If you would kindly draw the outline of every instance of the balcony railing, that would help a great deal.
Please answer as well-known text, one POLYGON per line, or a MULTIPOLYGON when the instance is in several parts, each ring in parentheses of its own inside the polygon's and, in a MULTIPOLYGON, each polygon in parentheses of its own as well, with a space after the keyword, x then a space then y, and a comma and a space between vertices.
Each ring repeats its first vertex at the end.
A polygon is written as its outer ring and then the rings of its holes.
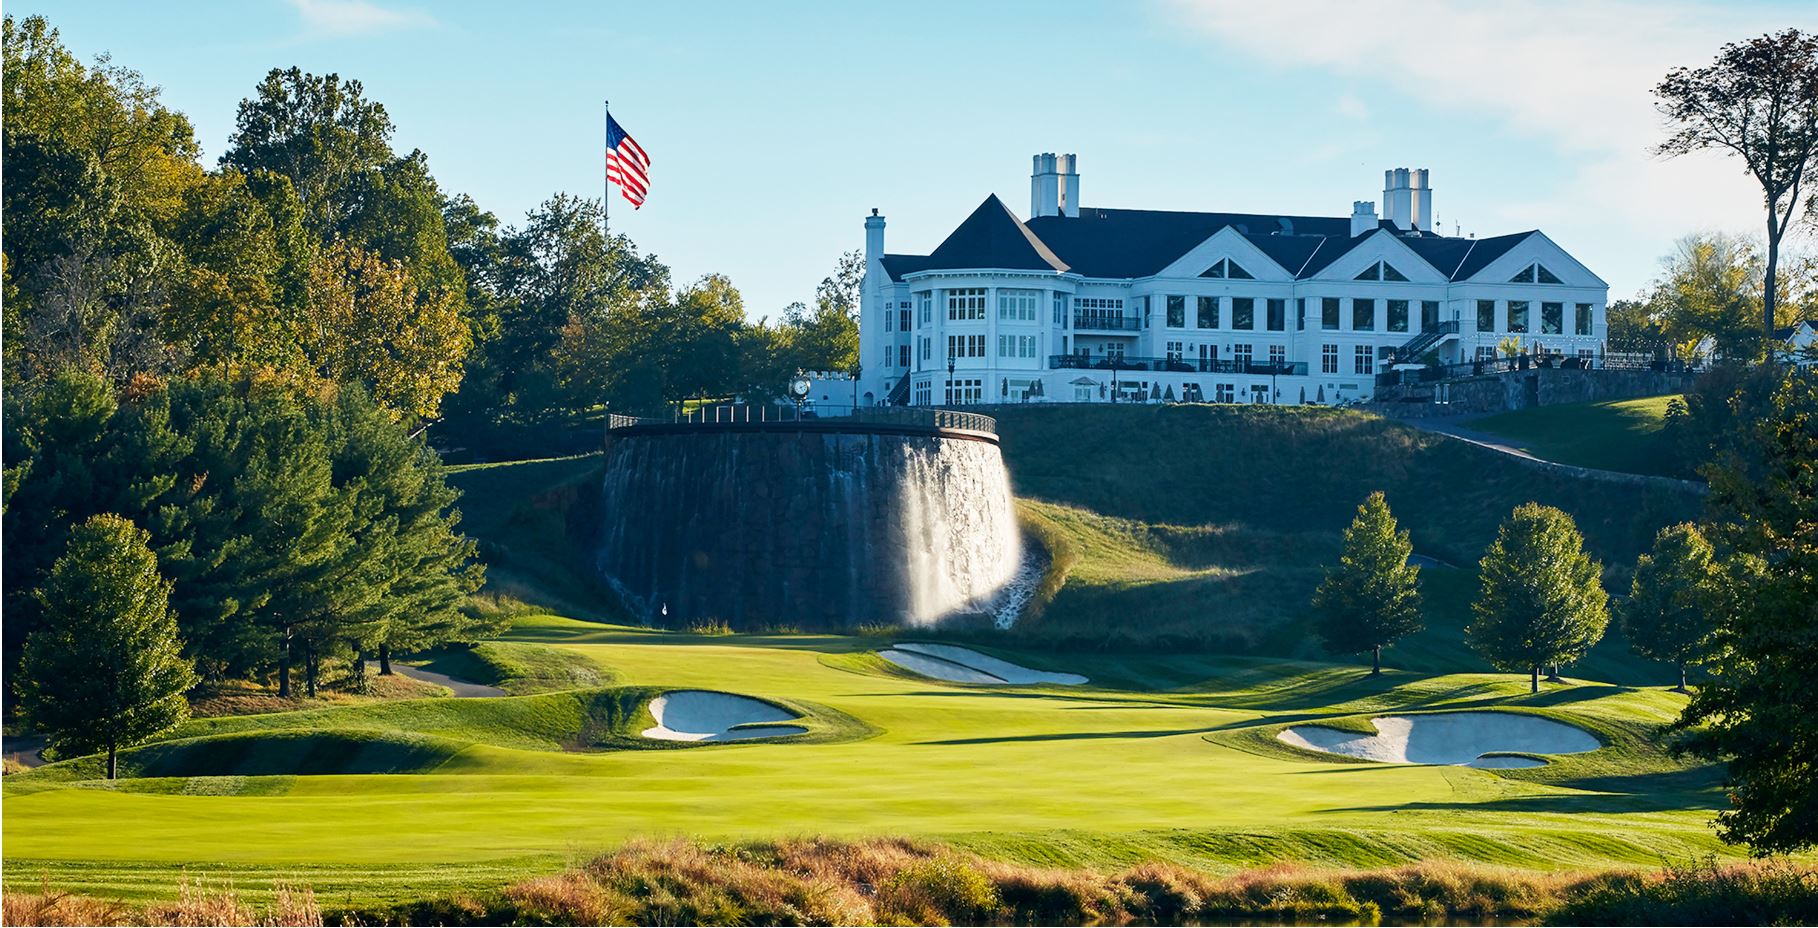
POLYGON ((1085 369, 1124 372, 1140 371, 1277 376, 1298 376, 1307 374, 1308 368, 1306 362, 1294 362, 1240 361, 1233 359, 1201 359, 1189 357, 1153 357, 1064 354, 1048 356, 1049 369, 1085 369))
POLYGON ((1118 314, 1082 313, 1075 312, 1073 316, 1073 328, 1077 330, 1138 332, 1144 330, 1141 318, 1118 314))

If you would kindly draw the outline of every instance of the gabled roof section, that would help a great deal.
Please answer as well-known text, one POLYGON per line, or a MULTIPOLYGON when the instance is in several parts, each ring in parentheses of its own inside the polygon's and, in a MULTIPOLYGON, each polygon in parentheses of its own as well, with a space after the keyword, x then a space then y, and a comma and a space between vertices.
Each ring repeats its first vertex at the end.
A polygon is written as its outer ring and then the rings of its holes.
POLYGON ((1299 276, 1301 271, 1316 254, 1328 248, 1338 251, 1337 243, 1319 235, 1292 235, 1244 234, 1245 240, 1265 254, 1291 276, 1299 276))
POLYGON ((993 193, 928 256, 929 268, 952 269, 984 268, 1057 271, 1066 271, 1070 267, 1024 224, 993 193))
POLYGON ((1460 262, 1457 268, 1449 274, 1451 280, 1462 280, 1470 278, 1530 236, 1537 233, 1531 230, 1526 232, 1475 240, 1474 244, 1460 262))
POLYGON ((1076 272, 1089 277, 1120 279, 1155 275, 1228 225, 1250 240, 1272 237, 1346 235, 1350 232, 1348 218, 1081 208, 1077 217, 1047 216, 1031 219, 1026 225, 1076 272))

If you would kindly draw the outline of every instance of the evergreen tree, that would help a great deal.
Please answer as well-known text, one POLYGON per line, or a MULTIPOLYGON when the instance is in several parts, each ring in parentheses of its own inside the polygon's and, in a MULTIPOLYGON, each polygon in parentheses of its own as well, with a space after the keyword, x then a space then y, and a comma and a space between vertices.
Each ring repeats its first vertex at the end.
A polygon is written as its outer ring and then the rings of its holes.
POLYGON ((1723 552, 1725 599, 1742 607, 1724 609, 1705 668, 1707 675, 1678 724, 1691 731, 1693 748, 1704 756, 1727 761, 1732 808, 1718 815, 1719 831, 1726 840, 1748 843, 1757 853, 1790 852, 1818 844, 1818 767, 1812 760, 1818 737, 1818 688, 1812 681, 1818 662, 1818 372, 1809 369, 1792 373, 1774 397, 1768 414, 1753 425, 1749 450, 1724 457, 1710 472, 1714 538, 1723 552))
POLYGON ((66 756, 105 749, 109 780, 117 775, 117 749, 138 744, 181 723, 189 716, 185 693, 196 681, 192 664, 184 656, 167 600, 171 585, 159 575, 156 557, 147 545, 149 535, 120 516, 105 514, 92 517, 72 532, 67 552, 55 563, 40 594, 46 623, 26 641, 17 688, 26 718, 49 734, 55 751, 66 756))
POLYGON ((1418 579, 1419 568, 1407 563, 1412 550, 1409 531, 1399 531, 1382 492, 1377 491, 1361 504, 1351 525, 1344 531, 1344 548, 1337 566, 1328 570, 1311 603, 1318 621, 1316 629, 1330 651, 1341 653, 1373 652, 1372 676, 1381 674, 1381 649, 1422 628, 1418 579))
POLYGON ((1475 619, 1465 632, 1468 643, 1498 669, 1531 671, 1531 691, 1538 692, 1540 668, 1573 663, 1600 639, 1608 622, 1608 607, 1599 565, 1583 551, 1583 539, 1568 513, 1532 502, 1517 507, 1502 526, 1480 563, 1481 594, 1473 607, 1475 619))
POLYGON ((1720 608, 1721 594, 1711 546, 1696 526, 1688 523, 1663 528, 1658 534, 1651 553, 1639 556, 1629 598, 1619 609, 1623 631, 1635 652, 1645 657, 1673 663, 1678 667, 1678 692, 1687 692, 1686 667, 1707 655, 1720 608))

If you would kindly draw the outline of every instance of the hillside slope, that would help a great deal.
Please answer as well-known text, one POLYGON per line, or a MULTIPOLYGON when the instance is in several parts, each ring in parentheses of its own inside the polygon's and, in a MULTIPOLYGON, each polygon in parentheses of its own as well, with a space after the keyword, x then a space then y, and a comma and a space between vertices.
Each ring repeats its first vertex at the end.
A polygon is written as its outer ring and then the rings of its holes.
MULTIPOLYGON (((1479 557, 1507 513, 1529 499, 1556 506, 1575 517, 1612 590, 1621 590, 1633 562, 1659 527, 1696 516, 1701 503, 1695 494, 1659 486, 1565 479, 1495 453, 1364 413, 1326 407, 1177 406, 1024 406, 995 408, 1006 464, 1031 529, 1069 548, 1069 576, 1050 604, 1021 630, 1033 640, 1203 647, 1228 651, 1315 657, 1320 652, 1306 636, 1305 606, 1324 569, 1337 557, 1341 532, 1368 493, 1381 489, 1419 552, 1453 567, 1427 569, 1430 632, 1407 642, 1398 657, 1427 670, 1458 670, 1483 666, 1461 643, 1479 557)), ((1653 668, 1612 638, 1588 662, 1610 678, 1648 676, 1653 668)))

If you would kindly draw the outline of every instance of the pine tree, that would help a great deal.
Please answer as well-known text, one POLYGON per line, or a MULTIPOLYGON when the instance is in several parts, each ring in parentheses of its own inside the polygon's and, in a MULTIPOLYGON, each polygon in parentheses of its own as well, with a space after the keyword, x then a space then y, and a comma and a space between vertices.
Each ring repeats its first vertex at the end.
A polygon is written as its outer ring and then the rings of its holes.
POLYGON ((28 638, 22 658, 18 691, 26 718, 49 734, 55 751, 68 755, 105 749, 107 778, 117 776, 117 750, 142 742, 181 723, 189 716, 185 692, 197 682, 191 662, 185 658, 168 602, 170 584, 162 578, 146 532, 117 515, 95 515, 72 532, 67 552, 54 564, 39 596, 46 623, 28 638))
POLYGON ((1344 549, 1337 567, 1328 570, 1311 603, 1318 619, 1317 631, 1330 651, 1341 653, 1373 652, 1372 676, 1381 674, 1381 649, 1422 628, 1418 579, 1419 568, 1407 563, 1412 551, 1409 531, 1400 531, 1380 490, 1359 506, 1352 524, 1344 531, 1344 549))
POLYGON ((1480 563, 1481 594, 1473 607, 1476 617, 1466 631, 1467 642, 1498 669, 1531 671, 1531 691, 1538 692, 1540 669, 1572 663, 1583 656, 1602 636, 1608 621, 1607 595, 1602 586, 1600 566, 1583 551, 1583 539, 1570 516, 1558 509, 1531 502, 1517 507, 1503 525, 1480 563))
POLYGON ((1651 553, 1639 556, 1628 600, 1619 609, 1622 627, 1634 651, 1642 656, 1675 664, 1678 670, 1677 692, 1687 692, 1687 666, 1708 654, 1719 611, 1722 591, 1713 564, 1713 548, 1696 526, 1689 523, 1663 528, 1657 535, 1651 553))

